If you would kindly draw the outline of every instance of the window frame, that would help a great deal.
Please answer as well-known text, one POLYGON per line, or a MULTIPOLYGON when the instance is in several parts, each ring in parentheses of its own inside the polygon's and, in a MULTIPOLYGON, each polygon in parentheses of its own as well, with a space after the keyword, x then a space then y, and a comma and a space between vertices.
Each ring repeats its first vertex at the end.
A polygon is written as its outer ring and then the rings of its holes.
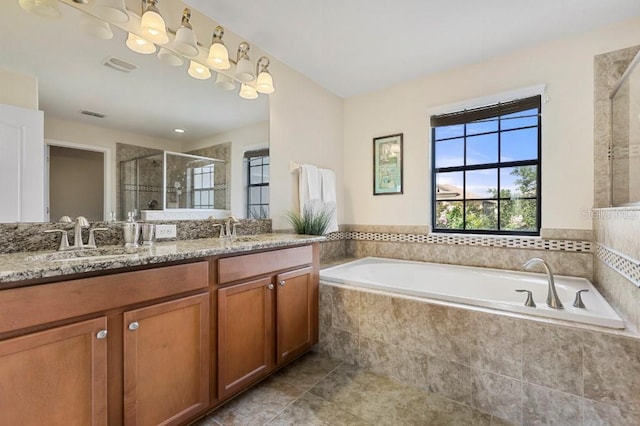
MULTIPOLYGON (((270 201, 267 203, 262 203, 262 188, 266 187, 269 188, 270 184, 270 179, 266 182, 251 184, 251 168, 261 167, 263 173, 262 175, 264 179, 264 166, 270 166, 270 160, 269 149, 264 149, 245 152, 244 156, 246 163, 247 180, 246 216, 249 219, 257 219, 251 216, 251 207, 260 206, 262 211, 262 207, 266 206, 266 218, 270 218, 270 201), (251 188, 260 188, 260 203, 251 203, 251 188), (258 158, 262 158, 262 164, 259 166, 251 166, 251 161, 258 158), (264 158, 268 158, 268 164, 264 164, 264 158)), ((268 198, 270 199, 270 193, 268 198)))
POLYGON ((470 234, 511 236, 540 236, 542 205, 541 201, 542 173, 542 109, 541 95, 537 95, 506 102, 502 102, 471 109, 466 109, 444 114, 431 116, 431 200, 431 232, 450 234, 470 234), (506 230, 500 229, 500 203, 509 199, 500 196, 500 169, 519 166, 536 166, 536 196, 517 198, 521 200, 536 200, 536 230, 530 231, 506 230), (483 119, 494 118, 509 114, 528 110, 538 107, 537 136, 537 159, 502 162, 500 156, 502 132, 534 128, 534 126, 527 126, 501 131, 499 119, 497 131, 478 133, 468 136, 466 125, 483 119), (462 201, 463 229, 437 228, 437 174, 447 172, 462 172, 463 178, 462 199, 457 201, 462 201), (457 166, 436 168, 436 143, 448 140, 459 139, 461 136, 436 140, 436 127, 465 124, 463 137, 463 166, 457 166), (497 162, 467 165, 467 137, 496 133, 497 132, 498 138, 497 144, 498 154, 497 162), (497 178, 497 198, 466 198, 466 172, 476 170, 496 170, 497 178), (497 229, 466 229, 467 222, 466 218, 467 212, 466 206, 468 201, 494 201, 498 202, 496 219, 497 229))

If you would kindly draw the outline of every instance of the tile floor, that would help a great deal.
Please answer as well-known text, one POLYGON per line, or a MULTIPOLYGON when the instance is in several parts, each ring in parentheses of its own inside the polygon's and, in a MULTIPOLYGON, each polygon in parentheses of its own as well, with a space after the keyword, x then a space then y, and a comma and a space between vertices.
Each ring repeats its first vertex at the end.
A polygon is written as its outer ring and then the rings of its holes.
POLYGON ((323 355, 311 352, 292 364, 192 425, 197 426, 207 426, 310 425, 426 425, 430 426, 459 425, 510 425, 511 423, 473 409, 467 406, 369 372, 354 366, 333 360, 323 355))

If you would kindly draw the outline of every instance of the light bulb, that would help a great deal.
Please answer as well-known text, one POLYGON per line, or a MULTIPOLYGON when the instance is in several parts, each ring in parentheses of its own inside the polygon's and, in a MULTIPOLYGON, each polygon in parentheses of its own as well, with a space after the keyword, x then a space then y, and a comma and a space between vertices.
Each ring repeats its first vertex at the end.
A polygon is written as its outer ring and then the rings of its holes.
POLYGON ((129 33, 126 42, 126 46, 133 51, 138 53, 145 54, 151 54, 156 51, 156 47, 153 43, 138 36, 132 33, 129 33))
POLYGON ((270 94, 274 92, 275 90, 272 77, 268 71, 264 70, 258 74, 256 82, 256 90, 261 93, 270 94))
POLYGON ((159 44, 166 44, 169 40, 166 30, 166 24, 155 5, 155 1, 151 0, 146 10, 142 16, 140 24, 140 30, 143 36, 150 41, 159 44))
POLYGON ((209 69, 205 66, 199 63, 194 61, 190 61, 190 65, 188 70, 188 74, 193 78, 203 80, 207 79, 211 77, 211 73, 209 69))
POLYGON ((223 70, 229 69, 231 65, 229 59, 228 51, 226 47, 223 43, 219 42, 215 42, 210 46, 209 54, 207 60, 207 64, 213 67, 214 69, 223 70))
POLYGON ((247 84, 242 83, 239 94, 241 98, 250 100, 258 98, 258 94, 255 88, 248 84, 247 84))

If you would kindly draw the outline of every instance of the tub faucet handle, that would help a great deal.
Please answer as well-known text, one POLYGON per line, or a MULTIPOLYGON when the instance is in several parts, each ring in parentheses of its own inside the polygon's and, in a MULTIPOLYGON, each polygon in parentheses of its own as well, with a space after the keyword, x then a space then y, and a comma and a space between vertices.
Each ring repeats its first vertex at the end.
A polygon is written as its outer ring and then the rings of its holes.
POLYGON ((573 303, 573 306, 577 308, 586 308, 582 300, 581 293, 583 292, 587 292, 590 290, 586 289, 580 289, 582 290, 578 290, 576 293, 575 299, 573 303))
POLYGON ((527 294, 527 298, 525 302, 525 306, 534 308, 537 306, 536 305, 533 299, 532 293, 530 290, 522 289, 517 289, 514 291, 519 292, 526 292, 527 294))

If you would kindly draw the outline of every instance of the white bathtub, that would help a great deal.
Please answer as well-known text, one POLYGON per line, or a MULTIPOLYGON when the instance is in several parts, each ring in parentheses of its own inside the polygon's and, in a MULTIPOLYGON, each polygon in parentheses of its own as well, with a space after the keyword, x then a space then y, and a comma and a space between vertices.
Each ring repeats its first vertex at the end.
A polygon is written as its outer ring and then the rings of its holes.
POLYGON ((587 279, 562 276, 554 276, 557 292, 564 306, 563 310, 551 309, 546 304, 548 284, 546 275, 542 274, 492 269, 368 257, 355 261, 326 269, 320 270, 320 280, 387 291, 414 296, 429 298, 537 316, 571 321, 612 328, 624 329, 624 322, 595 288, 587 279), (572 306, 576 291, 582 289, 589 289, 581 295, 586 308, 580 309, 572 306), (527 293, 517 293, 516 289, 532 290, 536 308, 524 306, 527 293))

